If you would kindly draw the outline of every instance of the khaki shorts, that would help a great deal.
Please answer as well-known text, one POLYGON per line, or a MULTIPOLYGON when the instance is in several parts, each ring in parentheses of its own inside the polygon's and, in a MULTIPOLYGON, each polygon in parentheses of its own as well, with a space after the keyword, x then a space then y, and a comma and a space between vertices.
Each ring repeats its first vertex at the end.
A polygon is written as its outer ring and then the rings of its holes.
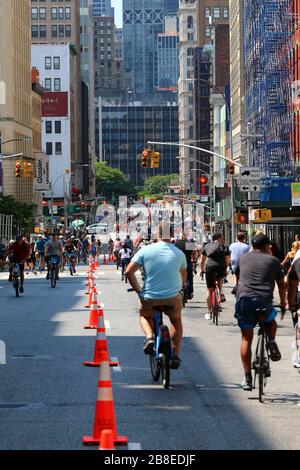
POLYGON ((154 314, 154 309, 157 307, 163 307, 165 314, 169 316, 170 320, 171 319, 181 318, 181 311, 183 306, 182 299, 182 295, 178 294, 177 296, 171 298, 165 299, 154 299, 148 300, 140 298, 140 315, 146 317, 152 317, 154 314))

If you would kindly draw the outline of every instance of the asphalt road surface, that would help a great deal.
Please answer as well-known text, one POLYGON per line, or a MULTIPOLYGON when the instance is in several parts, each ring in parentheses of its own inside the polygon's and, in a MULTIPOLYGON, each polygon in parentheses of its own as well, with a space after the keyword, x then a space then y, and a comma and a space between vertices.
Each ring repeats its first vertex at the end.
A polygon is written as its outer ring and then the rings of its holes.
MULTIPOLYGON (((205 285, 197 277, 194 298, 184 310, 184 337, 181 369, 171 372, 172 389, 166 390, 152 381, 148 357, 142 352, 143 338, 138 321, 136 294, 127 294, 127 286, 121 282, 120 275, 114 266, 101 266, 97 273, 98 301, 103 302, 110 356, 119 358, 120 367, 112 371, 113 389, 118 429, 118 433, 129 437, 129 449, 158 450, 170 450, 299 449, 300 375, 292 366, 293 332, 289 315, 280 323, 278 342, 283 358, 279 363, 272 364, 272 373, 264 404, 259 403, 256 389, 251 394, 241 389, 243 374, 239 356, 240 333, 233 316, 233 298, 230 293, 230 287, 225 288, 228 301, 225 305, 218 328, 205 320, 205 285)), ((0 274, 0 339, 6 347, 6 364, 0 365, 0 450, 56 449, 95 450, 81 446, 81 437, 92 432, 97 389, 98 369, 85 368, 81 363, 92 358, 96 332, 82 329, 90 313, 82 307, 86 302, 86 268, 80 267, 74 278, 64 273, 55 290, 51 289, 44 276, 29 274, 26 279, 24 296, 16 300, 12 287, 7 281, 7 273, 0 274)))

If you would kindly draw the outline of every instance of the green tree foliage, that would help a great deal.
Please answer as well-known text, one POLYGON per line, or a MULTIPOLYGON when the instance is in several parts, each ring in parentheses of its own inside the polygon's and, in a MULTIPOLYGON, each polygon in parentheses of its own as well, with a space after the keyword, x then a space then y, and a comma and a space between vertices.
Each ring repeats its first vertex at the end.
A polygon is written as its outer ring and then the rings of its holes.
POLYGON ((118 169, 108 166, 106 162, 100 162, 96 164, 96 188, 97 194, 106 198, 110 200, 117 199, 119 195, 137 197, 137 188, 129 181, 124 173, 118 169))
POLYGON ((21 232, 25 234, 28 233, 33 225, 33 221, 36 211, 36 204, 28 204, 18 201, 11 196, 5 196, 1 194, 0 197, 0 213, 6 215, 13 215, 14 232, 21 232))
POLYGON ((144 188, 142 192, 146 195, 146 194, 150 196, 159 196, 163 195, 168 192, 168 188, 171 182, 172 183, 178 183, 179 181, 179 176, 175 174, 170 174, 172 175, 168 175, 160 176, 161 175, 151 177, 146 180, 145 179, 144 188))

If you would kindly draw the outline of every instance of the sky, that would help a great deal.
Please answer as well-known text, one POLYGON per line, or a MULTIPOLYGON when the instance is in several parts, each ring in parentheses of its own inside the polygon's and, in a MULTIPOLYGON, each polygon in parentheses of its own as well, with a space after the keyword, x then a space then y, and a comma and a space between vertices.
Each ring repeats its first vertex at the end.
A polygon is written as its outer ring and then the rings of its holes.
POLYGON ((116 8, 115 9, 115 19, 117 27, 120 28, 123 26, 122 17, 122 0, 112 0, 112 7, 116 8))

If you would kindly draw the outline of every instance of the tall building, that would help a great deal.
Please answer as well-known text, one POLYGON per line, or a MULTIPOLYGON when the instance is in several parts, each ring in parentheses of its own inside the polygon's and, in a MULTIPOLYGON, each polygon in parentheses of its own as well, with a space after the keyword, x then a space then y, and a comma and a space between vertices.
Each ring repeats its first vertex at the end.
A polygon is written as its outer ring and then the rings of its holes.
POLYGON ((123 17, 125 68, 125 73, 131 83, 131 88, 134 93, 154 93, 158 83, 157 56, 157 35, 164 32, 164 0, 123 0, 123 17))
POLYGON ((156 147, 157 151, 161 153, 160 166, 159 170, 142 169, 141 164, 140 155, 148 140, 167 142, 178 142, 178 107, 176 102, 165 104, 153 104, 145 105, 136 102, 132 103, 128 102, 120 105, 104 103, 102 109, 102 133, 99 144, 103 147, 103 160, 111 166, 122 170, 133 184, 141 185, 146 178, 158 174, 165 174, 178 173, 178 150, 174 147, 156 147))
MULTIPOLYGON (((74 112, 71 117, 74 136, 74 140, 72 140, 72 174, 73 172, 72 181, 77 187, 80 186, 82 177, 82 170, 79 164, 81 161, 82 137, 81 108, 81 80, 80 57, 80 4, 79 0, 65 0, 58 3, 51 0, 31 0, 31 26, 32 44, 53 45, 69 45, 73 59, 73 66, 70 70, 71 77, 70 80, 74 82, 74 112)), ((52 83, 53 87, 52 91, 57 91, 54 81, 52 83)), ((53 53, 49 55, 53 58, 53 53)))
POLYGON ((210 44, 213 36, 213 29, 214 25, 221 24, 228 24, 229 20, 229 0, 198 0, 198 23, 199 31, 198 36, 199 46, 202 47, 206 44, 210 44))
POLYGON ((93 2, 93 16, 110 16, 114 17, 114 8, 111 7, 111 0, 92 0, 93 2))
MULTIPOLYGON (((181 0, 179 8, 179 59, 180 67, 179 90, 179 141, 183 144, 187 144, 193 141, 194 137, 195 118, 194 107, 194 59, 195 49, 198 43, 198 16, 197 1, 185 0, 181 0)), ((192 150, 184 147, 180 147, 179 156, 180 154, 180 168, 181 186, 184 191, 189 191, 191 182, 190 161, 194 154, 192 150)))
MULTIPOLYGON (((294 32, 293 43, 293 82, 299 83, 300 79, 300 26, 299 22, 300 12, 300 0, 293 0, 293 28, 294 32)), ((299 167, 300 165, 300 100, 299 98, 293 101, 293 132, 292 136, 293 140, 293 153, 295 161, 296 166, 299 167)), ((296 95, 299 96, 299 91, 296 95)))
POLYGON ((117 84, 117 88, 123 91, 125 88, 125 83, 124 60, 124 40, 123 29, 117 28, 116 27, 115 34, 115 54, 116 68, 117 84))
POLYGON ((93 33, 94 29, 93 16, 93 0, 80 0, 80 37, 81 59, 81 73, 82 87, 81 91, 82 101, 82 154, 81 163, 85 165, 89 164, 89 168, 82 166, 83 190, 84 194, 88 194, 92 196, 95 194, 95 118, 95 101, 94 78, 94 44, 93 33), (88 131, 88 137, 86 134, 88 131))
POLYGON ((73 117, 75 110, 75 78, 72 73, 75 58, 72 47, 68 44, 47 45, 36 44, 32 46, 32 62, 39 71, 41 81, 44 85, 45 89, 42 114, 42 146, 49 158, 50 178, 52 185, 52 192, 54 197, 61 198, 65 196, 66 192, 66 179, 62 177, 67 173, 71 175, 75 171, 76 165, 73 150, 75 146, 76 134, 73 117))
POLYGON ((158 91, 171 90, 178 90, 179 68, 179 57, 178 50, 179 36, 177 22, 177 16, 167 16, 165 19, 165 32, 158 34, 157 41, 158 53, 157 51, 158 61, 158 91))
POLYGON ((230 12, 230 82, 231 104, 232 139, 233 141, 233 155, 234 159, 241 157, 245 157, 245 146, 240 135, 245 132, 245 121, 244 98, 245 87, 244 86, 244 58, 243 35, 243 10, 244 12, 243 0, 230 0, 229 4, 230 12))
MULTIPOLYGON (((32 92, 31 69, 31 58, 30 49, 31 45, 30 30, 30 0, 0 0, 0 118, 0 137, 3 144, 0 153, 6 156, 23 153, 23 160, 34 164, 34 158, 32 146, 32 92), (24 141, 24 139, 31 139, 31 141, 24 141), (3 143, 14 140, 6 144, 3 143)), ((11 195, 24 202, 31 203, 33 199, 33 178, 15 178, 15 171, 16 158, 5 158, 3 162, 3 178, 4 194, 11 195)))

